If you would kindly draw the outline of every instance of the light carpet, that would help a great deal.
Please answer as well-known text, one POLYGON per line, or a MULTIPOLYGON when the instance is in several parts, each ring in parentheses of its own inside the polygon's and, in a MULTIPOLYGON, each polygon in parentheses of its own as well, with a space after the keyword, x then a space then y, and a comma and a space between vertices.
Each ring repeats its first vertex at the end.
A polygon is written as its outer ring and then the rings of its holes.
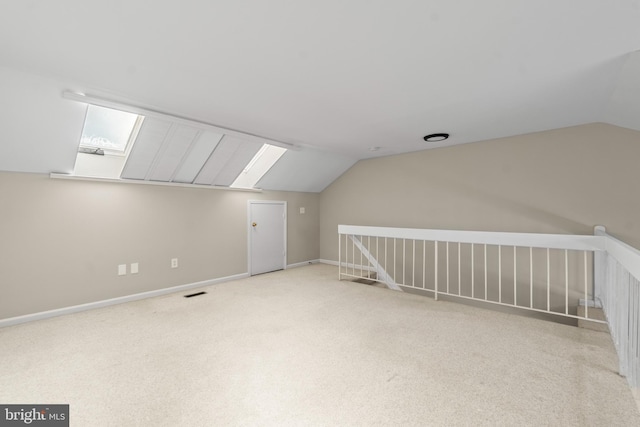
POLYGON ((604 333, 427 298, 337 279, 336 266, 312 265, 201 288, 208 294, 188 299, 175 294, 0 329, 0 403, 69 403, 71 426, 354 425, 494 425, 640 426, 640 416, 625 379, 617 375, 617 361, 610 337, 604 333))

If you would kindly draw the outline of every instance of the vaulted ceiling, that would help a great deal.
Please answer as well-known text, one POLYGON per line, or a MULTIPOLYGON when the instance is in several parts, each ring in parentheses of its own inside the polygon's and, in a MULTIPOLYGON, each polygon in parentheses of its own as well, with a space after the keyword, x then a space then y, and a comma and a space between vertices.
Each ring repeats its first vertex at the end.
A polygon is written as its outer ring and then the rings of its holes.
POLYGON ((451 145, 594 122, 606 122, 640 131, 640 1, 474 0, 322 1, 179 1, 120 0, 104 1, 62 0, 4 1, 0 15, 0 170, 70 173, 73 169, 86 105, 62 97, 63 91, 73 91, 186 118, 294 146, 260 182, 263 188, 308 191, 320 191, 358 159, 437 147, 446 143, 425 144, 421 137, 432 132, 449 132, 451 145))

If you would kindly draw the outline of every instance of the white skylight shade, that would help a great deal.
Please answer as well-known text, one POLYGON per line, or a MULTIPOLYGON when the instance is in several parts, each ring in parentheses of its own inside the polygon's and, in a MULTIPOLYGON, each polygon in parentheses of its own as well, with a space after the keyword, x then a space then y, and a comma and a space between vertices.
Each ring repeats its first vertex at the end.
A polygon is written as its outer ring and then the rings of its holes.
POLYGON ((124 154, 134 128, 140 116, 126 112, 97 106, 89 104, 83 129, 80 146, 88 148, 99 148, 108 151, 124 154))
POLYGON ((256 184, 269 170, 287 150, 284 148, 267 144, 264 144, 245 168, 231 185, 234 188, 254 188, 256 184))

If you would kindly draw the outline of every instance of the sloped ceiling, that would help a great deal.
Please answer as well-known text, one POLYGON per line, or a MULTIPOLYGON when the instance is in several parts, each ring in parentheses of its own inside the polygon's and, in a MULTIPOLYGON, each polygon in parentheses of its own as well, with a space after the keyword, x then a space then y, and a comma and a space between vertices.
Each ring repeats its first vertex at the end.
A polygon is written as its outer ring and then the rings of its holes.
POLYGON ((338 156, 334 154, 308 148, 303 148, 298 150, 289 150, 282 157, 257 184, 258 188, 270 190, 320 192, 355 163, 355 159, 344 156, 338 156))
MULTIPOLYGON (((396 1, 217 1, 150 2, 143 0, 116 0, 105 2, 34 0, 4 4, 0 16, 0 113, 0 169, 36 172, 71 172, 82 126, 84 106, 61 97, 63 90, 81 92, 205 122, 301 147, 301 151, 288 153, 258 185, 284 189, 294 175, 304 188, 319 188, 330 178, 329 167, 303 168, 315 158, 342 165, 364 158, 443 146, 421 142, 425 133, 451 132, 450 145, 600 121, 640 130, 640 1, 608 2, 597 0, 570 1, 530 0, 396 1)), ((181 148, 173 146, 167 153, 168 163, 181 148)), ((169 175, 170 163, 155 174, 169 175)), ((195 151, 207 151, 206 142, 195 151)))

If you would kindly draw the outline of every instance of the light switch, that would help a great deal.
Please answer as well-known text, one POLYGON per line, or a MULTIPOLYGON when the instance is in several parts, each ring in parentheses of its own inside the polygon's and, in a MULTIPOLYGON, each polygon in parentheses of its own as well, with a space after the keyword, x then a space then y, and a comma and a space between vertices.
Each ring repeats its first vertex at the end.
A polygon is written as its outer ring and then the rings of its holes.
POLYGON ((300 214, 305 214, 306 210, 305 211, 305 207, 300 207, 299 210, 300 214))
POLYGON ((119 276, 126 275, 127 273, 127 265, 125 264, 122 264, 118 265, 118 274, 119 276))
POLYGON ((136 261, 136 263, 131 263, 130 268, 130 273, 133 274, 138 274, 139 270, 139 265, 136 261))

